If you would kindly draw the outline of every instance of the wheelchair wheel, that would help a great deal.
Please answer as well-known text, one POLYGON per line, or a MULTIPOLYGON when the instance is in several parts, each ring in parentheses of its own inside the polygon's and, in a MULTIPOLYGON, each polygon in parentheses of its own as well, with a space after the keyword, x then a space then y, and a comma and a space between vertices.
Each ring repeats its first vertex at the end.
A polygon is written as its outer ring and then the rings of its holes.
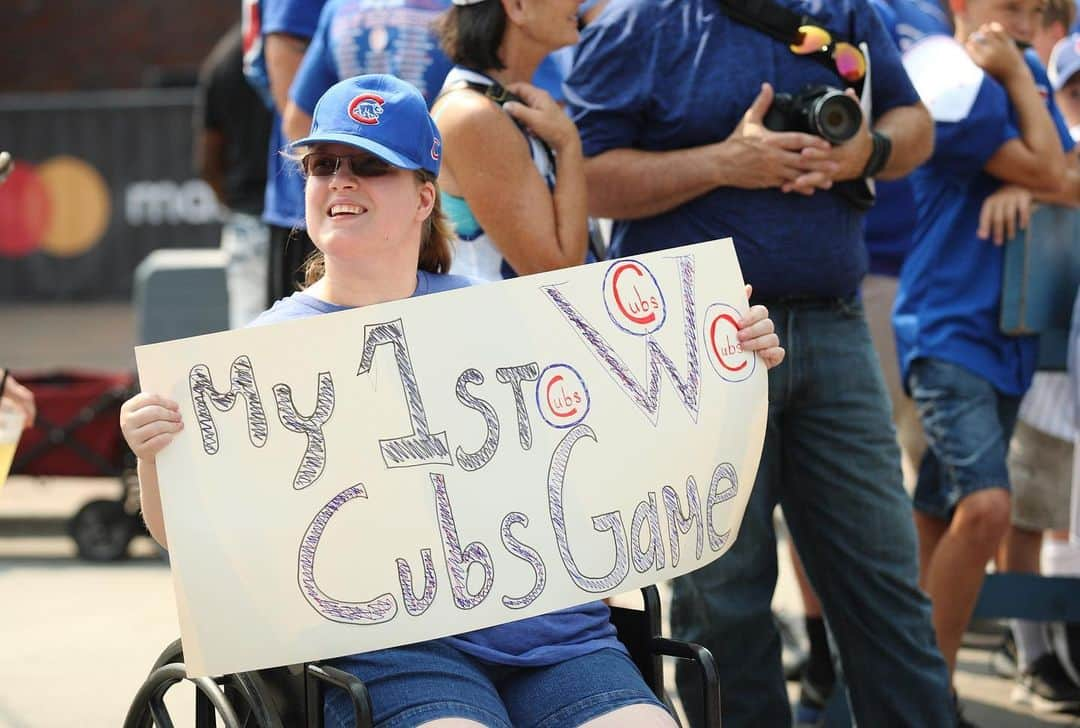
POLYGON ((135 518, 127 513, 122 502, 110 500, 94 500, 84 505, 72 518, 69 524, 69 531, 76 544, 79 556, 84 559, 97 562, 118 560, 127 556, 128 545, 135 534, 135 518))

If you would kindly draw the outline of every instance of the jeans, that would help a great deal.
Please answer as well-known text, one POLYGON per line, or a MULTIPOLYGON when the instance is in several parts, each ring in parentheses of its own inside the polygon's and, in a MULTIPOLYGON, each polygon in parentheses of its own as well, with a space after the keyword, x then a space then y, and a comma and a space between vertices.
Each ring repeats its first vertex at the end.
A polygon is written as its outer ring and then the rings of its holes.
POLYGON ((221 248, 227 254, 226 281, 228 291, 230 328, 242 328, 267 308, 266 286, 269 246, 269 227, 256 216, 242 212, 229 211, 222 226, 221 248))
POLYGON ((991 488, 1009 488, 1009 475, 1006 463, 1008 450, 1019 408, 1020 398, 1001 394, 985 379, 954 363, 932 358, 921 358, 911 362, 908 381, 928 442, 928 449, 921 464, 914 496, 915 509, 947 523, 961 499, 979 490, 991 488))
MULTIPOLYGON (((917 587, 917 552, 911 504, 902 486, 899 455, 882 377, 859 301, 823 300, 767 304, 788 357, 783 364, 769 372, 769 415, 761 464, 737 540, 729 552, 716 561, 674 581, 671 622, 674 637, 702 644, 712 651, 718 662, 724 728, 790 726, 791 716, 781 664, 779 637, 772 618, 771 601, 777 578, 777 547, 772 515, 779 502, 810 580, 822 603, 848 681, 851 706, 858 724, 866 728, 901 726, 941 728, 956 723, 946 666, 936 646, 927 596, 917 587)), ((690 667, 679 665, 676 679, 682 700, 697 703, 697 687, 690 667)))
MULTIPOLYGON (((470 719, 490 728, 570 728, 628 705, 647 704, 666 709, 650 691, 636 666, 623 651, 607 648, 548 666, 518 667, 491 664, 472 657, 439 639, 345 657, 333 663, 364 680, 371 697, 376 728, 409 728, 434 719, 454 717, 470 719)), ((328 691, 324 707, 327 728, 344 728, 354 724, 352 707, 342 691, 328 691)))

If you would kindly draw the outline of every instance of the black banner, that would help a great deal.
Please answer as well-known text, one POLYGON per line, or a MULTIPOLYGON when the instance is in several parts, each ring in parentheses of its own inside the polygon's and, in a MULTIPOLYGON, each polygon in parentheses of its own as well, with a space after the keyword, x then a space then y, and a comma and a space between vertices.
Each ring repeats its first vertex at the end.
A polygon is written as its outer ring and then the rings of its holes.
POLYGON ((220 210, 211 188, 194 174, 192 160, 193 91, 169 89, 52 94, 0 95, 0 147, 15 157, 16 169, 0 188, 0 301, 123 300, 130 298, 134 268, 153 249, 171 247, 214 247, 220 240, 220 210))

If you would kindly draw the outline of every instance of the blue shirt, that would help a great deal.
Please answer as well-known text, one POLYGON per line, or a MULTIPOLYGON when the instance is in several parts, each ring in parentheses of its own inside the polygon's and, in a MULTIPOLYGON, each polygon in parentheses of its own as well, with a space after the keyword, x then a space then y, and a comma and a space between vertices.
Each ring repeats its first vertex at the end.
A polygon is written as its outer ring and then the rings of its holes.
MULTIPOLYGON (((267 223, 281 227, 305 228, 303 181, 297 165, 284 158, 281 153, 288 141, 281 128, 281 116, 275 112, 269 147, 267 181, 263 218, 267 223)), ((320 12, 326 0, 261 0, 262 9, 262 33, 264 37, 274 33, 281 33, 309 39, 314 35, 320 12)))
MULTIPOLYGON (((586 156, 594 156, 611 149, 630 148, 648 151, 678 150, 722 141, 732 133, 766 80, 779 92, 797 93, 809 84, 842 85, 837 72, 813 59, 794 55, 785 43, 729 19, 716 0, 614 0, 583 33, 566 88, 569 108, 580 131, 586 156)), ((720 187, 665 213, 638 220, 616 221, 613 232, 614 254, 628 255, 732 235, 744 277, 762 297, 790 295, 848 296, 854 294, 868 266, 862 231, 863 215, 835 191, 820 191, 811 196, 782 193, 779 189, 749 190, 720 187)), ((869 44, 873 81, 871 94, 875 115, 919 100, 903 69, 894 43, 866 0, 830 0, 814 17, 837 35, 869 44)), ((810 12, 809 4, 794 0, 779 1, 800 13, 810 12)))
MULTIPOLYGON (((876 204, 868 211, 865 222, 865 241, 869 256, 869 272, 897 278, 902 263, 913 243, 916 213, 914 195, 908 178, 896 180, 876 180, 876 204)), ((951 35, 949 19, 935 0, 870 0, 901 54, 922 37, 935 34, 951 35)))
POLYGON ((324 8, 312 41, 290 89, 290 97, 303 110, 311 114, 317 101, 328 88, 341 79, 368 73, 389 73, 409 82, 421 91, 429 105, 436 98, 451 64, 440 48, 431 26, 440 14, 452 5, 450 0, 402 0, 391 5, 384 0, 330 0, 324 8))
MULTIPOLYGON (((524 667, 537 667, 555 664, 607 648, 625 651, 610 621, 610 611, 602 601, 594 601, 574 607, 445 638, 446 642, 465 653, 492 663, 524 667)), ((351 307, 330 303, 301 292, 279 300, 252 322, 250 326, 259 326, 347 310, 351 307)), ((417 287, 412 297, 467 287, 472 283, 466 277, 417 271, 417 287)))
MULTIPOLYGON (((911 176, 918 214, 914 246, 901 271, 893 319, 904 382, 912 361, 922 356, 950 361, 985 379, 1001 393, 1018 397, 1029 387, 1036 364, 1039 340, 1033 336, 1012 337, 1001 333, 999 325, 1004 249, 976 236, 980 211, 985 199, 1000 188, 1001 182, 983 171, 988 161, 1005 143, 1020 136, 1017 116, 1005 89, 987 74, 983 74, 968 113, 956 121, 936 121, 935 155, 911 176)), ((1029 51, 1024 55, 1039 88, 1043 91, 1065 149, 1072 150, 1073 143, 1050 93, 1046 74, 1034 53, 1029 51)), ((948 73, 951 67, 945 63, 935 68, 933 73, 948 73)))

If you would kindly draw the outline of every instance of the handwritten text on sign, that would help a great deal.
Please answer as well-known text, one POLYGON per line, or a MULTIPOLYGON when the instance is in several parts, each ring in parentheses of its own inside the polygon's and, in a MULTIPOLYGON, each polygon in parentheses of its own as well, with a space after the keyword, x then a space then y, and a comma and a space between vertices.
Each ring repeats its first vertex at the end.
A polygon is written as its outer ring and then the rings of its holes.
POLYGON ((164 393, 180 402, 187 428, 157 459, 186 661, 191 675, 215 674, 336 656, 459 633, 557 610, 682 574, 715 559, 733 543, 756 471, 767 417, 765 368, 739 346, 735 326, 747 304, 731 241, 721 241, 262 327, 138 348, 137 355, 143 390, 164 393))

